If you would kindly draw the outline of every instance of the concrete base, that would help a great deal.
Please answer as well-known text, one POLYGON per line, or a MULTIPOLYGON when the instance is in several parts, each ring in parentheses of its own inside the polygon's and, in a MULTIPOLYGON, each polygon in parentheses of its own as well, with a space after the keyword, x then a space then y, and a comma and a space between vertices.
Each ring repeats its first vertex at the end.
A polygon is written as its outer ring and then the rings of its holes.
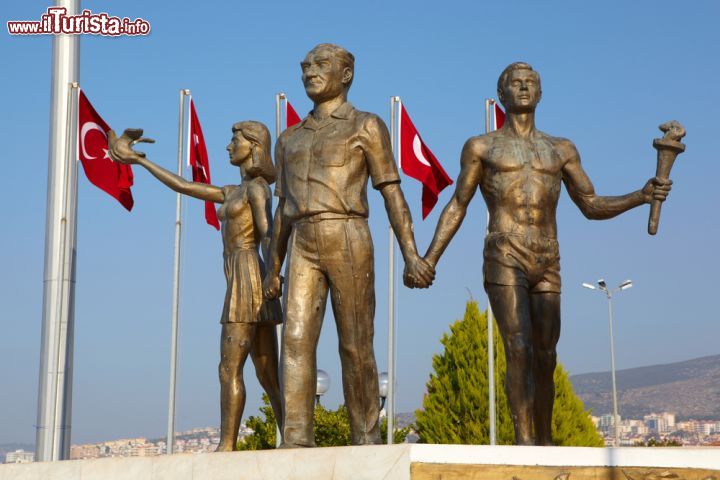
POLYGON ((616 448, 528 447, 403 444, 391 446, 344 447, 203 454, 178 454, 169 456, 99 459, 12 465, 0 465, 0 480, 246 480, 461 480, 720 480, 720 448, 616 448))

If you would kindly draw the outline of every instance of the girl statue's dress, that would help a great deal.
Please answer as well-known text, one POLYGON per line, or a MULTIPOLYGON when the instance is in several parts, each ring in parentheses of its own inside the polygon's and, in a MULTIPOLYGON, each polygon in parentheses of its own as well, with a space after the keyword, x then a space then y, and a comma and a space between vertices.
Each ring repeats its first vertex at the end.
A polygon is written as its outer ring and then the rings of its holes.
POLYGON ((222 224, 224 269, 227 282, 227 287, 221 319, 221 323, 260 323, 276 325, 282 322, 282 311, 279 299, 264 301, 262 291, 262 280, 265 274, 264 265, 258 254, 259 239, 254 224, 252 210, 248 200, 247 191, 251 182, 267 190, 269 196, 271 188, 263 177, 256 177, 237 186, 226 186, 222 188, 226 200, 218 209, 218 216, 222 224))

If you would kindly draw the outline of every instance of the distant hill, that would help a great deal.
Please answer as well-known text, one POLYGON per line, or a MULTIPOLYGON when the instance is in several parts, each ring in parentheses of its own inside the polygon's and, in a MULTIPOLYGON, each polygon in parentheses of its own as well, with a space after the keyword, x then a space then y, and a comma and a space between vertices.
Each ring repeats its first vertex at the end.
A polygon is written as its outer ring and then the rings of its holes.
POLYGON ((398 412, 395 417, 396 427, 401 428, 407 427, 415 423, 415 416, 414 412, 398 412))
MULTIPOLYGON (((616 371, 619 415, 624 418, 640 418, 644 415, 666 411, 676 413, 679 419, 720 419, 720 354, 675 363, 642 367, 616 371)), ((583 401, 586 407, 592 409, 594 415, 601 415, 612 411, 612 387, 610 371, 604 372, 583 374, 570 377, 575 391, 583 401)))

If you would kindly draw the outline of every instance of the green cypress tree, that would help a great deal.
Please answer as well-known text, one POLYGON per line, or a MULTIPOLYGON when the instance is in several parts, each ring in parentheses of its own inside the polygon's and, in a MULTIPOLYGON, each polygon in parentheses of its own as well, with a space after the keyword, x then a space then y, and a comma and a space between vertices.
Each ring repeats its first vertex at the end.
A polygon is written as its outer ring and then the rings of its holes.
MULTIPOLYGON (((427 385, 427 393, 423 400, 423 409, 416 412, 416 423, 420 443, 472 444, 489 444, 487 361, 487 321, 485 313, 481 314, 476 301, 468 301, 464 317, 450 325, 450 334, 444 334, 441 341, 445 349, 443 353, 433 357, 433 372, 427 385)), ((497 439, 499 444, 512 444, 514 438, 513 427, 505 395, 501 395, 504 385, 504 355, 498 333, 494 337, 495 357, 497 428, 497 439)))
POLYGON ((582 402, 579 397, 575 394, 567 373, 562 366, 558 363, 554 373, 555 393, 555 399, 553 410, 552 439, 557 446, 576 446, 599 447, 605 446, 602 438, 597 432, 591 420, 589 411, 585 410, 582 402))
MULTIPOLYGON (((429 443, 489 444, 487 361, 487 318, 485 313, 480 313, 477 303, 472 300, 467 303, 464 318, 453 323, 450 327, 450 334, 444 334, 441 341, 445 349, 443 353, 433 357, 433 371, 428 382, 422 410, 416 411, 416 424, 420 442, 429 443)), ((575 394, 564 370, 558 365, 554 375, 556 386, 553 427, 553 439, 557 445, 602 446, 602 442, 580 400, 575 394)), ((496 405, 496 426, 497 444, 510 446, 514 441, 514 430, 505 391, 505 358, 503 346, 496 326, 493 337, 495 365, 496 405)))

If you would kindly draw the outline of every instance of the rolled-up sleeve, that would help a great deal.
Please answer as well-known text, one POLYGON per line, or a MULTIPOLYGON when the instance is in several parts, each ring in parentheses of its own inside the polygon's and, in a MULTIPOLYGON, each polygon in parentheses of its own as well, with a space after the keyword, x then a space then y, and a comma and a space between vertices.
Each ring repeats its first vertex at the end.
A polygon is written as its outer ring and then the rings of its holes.
POLYGON ((389 132, 384 122, 377 115, 371 114, 367 114, 362 126, 360 137, 373 187, 377 190, 387 183, 400 183, 400 179, 397 167, 394 160, 389 132))

